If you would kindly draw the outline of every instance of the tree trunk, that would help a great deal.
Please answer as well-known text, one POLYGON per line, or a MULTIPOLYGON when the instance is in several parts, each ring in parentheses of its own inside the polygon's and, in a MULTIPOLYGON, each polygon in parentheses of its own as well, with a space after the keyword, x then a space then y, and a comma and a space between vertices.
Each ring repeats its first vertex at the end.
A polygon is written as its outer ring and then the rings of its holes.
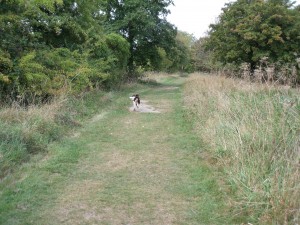
POLYGON ((134 40, 133 27, 131 23, 132 22, 129 22, 128 29, 128 41, 130 45, 130 56, 128 60, 128 72, 129 78, 133 78, 135 69, 134 66, 134 40))

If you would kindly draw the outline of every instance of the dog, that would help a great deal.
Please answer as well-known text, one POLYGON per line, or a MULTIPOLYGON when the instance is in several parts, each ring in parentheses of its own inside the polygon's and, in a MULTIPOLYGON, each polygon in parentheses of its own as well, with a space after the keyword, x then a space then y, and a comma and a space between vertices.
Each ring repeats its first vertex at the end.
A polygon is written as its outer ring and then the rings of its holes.
POLYGON ((136 95, 132 95, 131 97, 128 97, 132 100, 133 104, 133 111, 135 111, 139 108, 140 102, 140 98, 138 94, 134 94, 136 95))

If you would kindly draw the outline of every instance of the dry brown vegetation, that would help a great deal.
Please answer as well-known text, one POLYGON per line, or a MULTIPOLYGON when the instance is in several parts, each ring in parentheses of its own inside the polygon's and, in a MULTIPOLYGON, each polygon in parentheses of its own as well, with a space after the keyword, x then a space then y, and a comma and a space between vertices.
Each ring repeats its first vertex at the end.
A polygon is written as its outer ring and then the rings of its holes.
POLYGON ((48 144, 63 137, 67 131, 79 126, 81 126, 80 119, 92 114, 94 110, 97 106, 102 105, 110 99, 103 99, 103 93, 99 92, 100 93, 94 96, 95 100, 93 105, 90 104, 91 99, 89 99, 93 94, 92 93, 80 98, 68 98, 62 97, 58 99, 54 100, 50 103, 41 105, 22 106, 16 102, 9 106, 4 106, 0 111, 0 178, 4 177, 15 169, 24 162, 28 161, 33 154, 46 151, 48 144))
POLYGON ((245 81, 230 79, 224 77, 193 74, 185 85, 185 103, 190 117, 194 122, 195 129, 198 133, 200 139, 206 142, 207 148, 216 159, 218 163, 225 171, 225 180, 236 197, 230 197, 228 201, 233 208, 235 214, 245 215, 262 224, 299 224, 299 217, 300 175, 299 171, 300 131, 300 91, 286 86, 277 86, 269 84, 250 83, 245 81))

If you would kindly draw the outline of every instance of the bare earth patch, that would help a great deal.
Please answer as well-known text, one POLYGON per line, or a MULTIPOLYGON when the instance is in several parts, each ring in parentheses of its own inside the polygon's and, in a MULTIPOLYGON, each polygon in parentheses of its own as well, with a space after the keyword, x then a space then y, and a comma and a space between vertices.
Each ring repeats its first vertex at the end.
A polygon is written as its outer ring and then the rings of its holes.
POLYGON ((164 87, 160 89, 162 90, 175 90, 179 88, 180 87, 173 86, 169 86, 171 87, 164 87))
POLYGON ((149 101, 142 100, 140 105, 139 106, 137 110, 136 108, 135 112, 133 106, 129 108, 131 109, 128 109, 132 112, 150 113, 160 113, 160 111, 159 111, 152 106, 147 103, 149 101))

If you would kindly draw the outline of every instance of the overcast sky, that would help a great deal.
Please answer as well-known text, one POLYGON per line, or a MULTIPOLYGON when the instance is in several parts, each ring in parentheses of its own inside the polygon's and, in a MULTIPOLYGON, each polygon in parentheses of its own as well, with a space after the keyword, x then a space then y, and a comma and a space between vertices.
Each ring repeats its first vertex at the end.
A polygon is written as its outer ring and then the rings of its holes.
MULTIPOLYGON (((175 6, 168 7, 171 11, 171 13, 168 17, 168 21, 175 25, 179 30, 187 32, 194 35, 197 38, 205 36, 205 35, 208 30, 211 23, 215 23, 216 19, 221 12, 221 9, 224 7, 225 3, 231 2, 234 0, 178 0, 174 0, 175 6)), ((300 0, 296 0, 296 4, 300 4, 300 0)))

